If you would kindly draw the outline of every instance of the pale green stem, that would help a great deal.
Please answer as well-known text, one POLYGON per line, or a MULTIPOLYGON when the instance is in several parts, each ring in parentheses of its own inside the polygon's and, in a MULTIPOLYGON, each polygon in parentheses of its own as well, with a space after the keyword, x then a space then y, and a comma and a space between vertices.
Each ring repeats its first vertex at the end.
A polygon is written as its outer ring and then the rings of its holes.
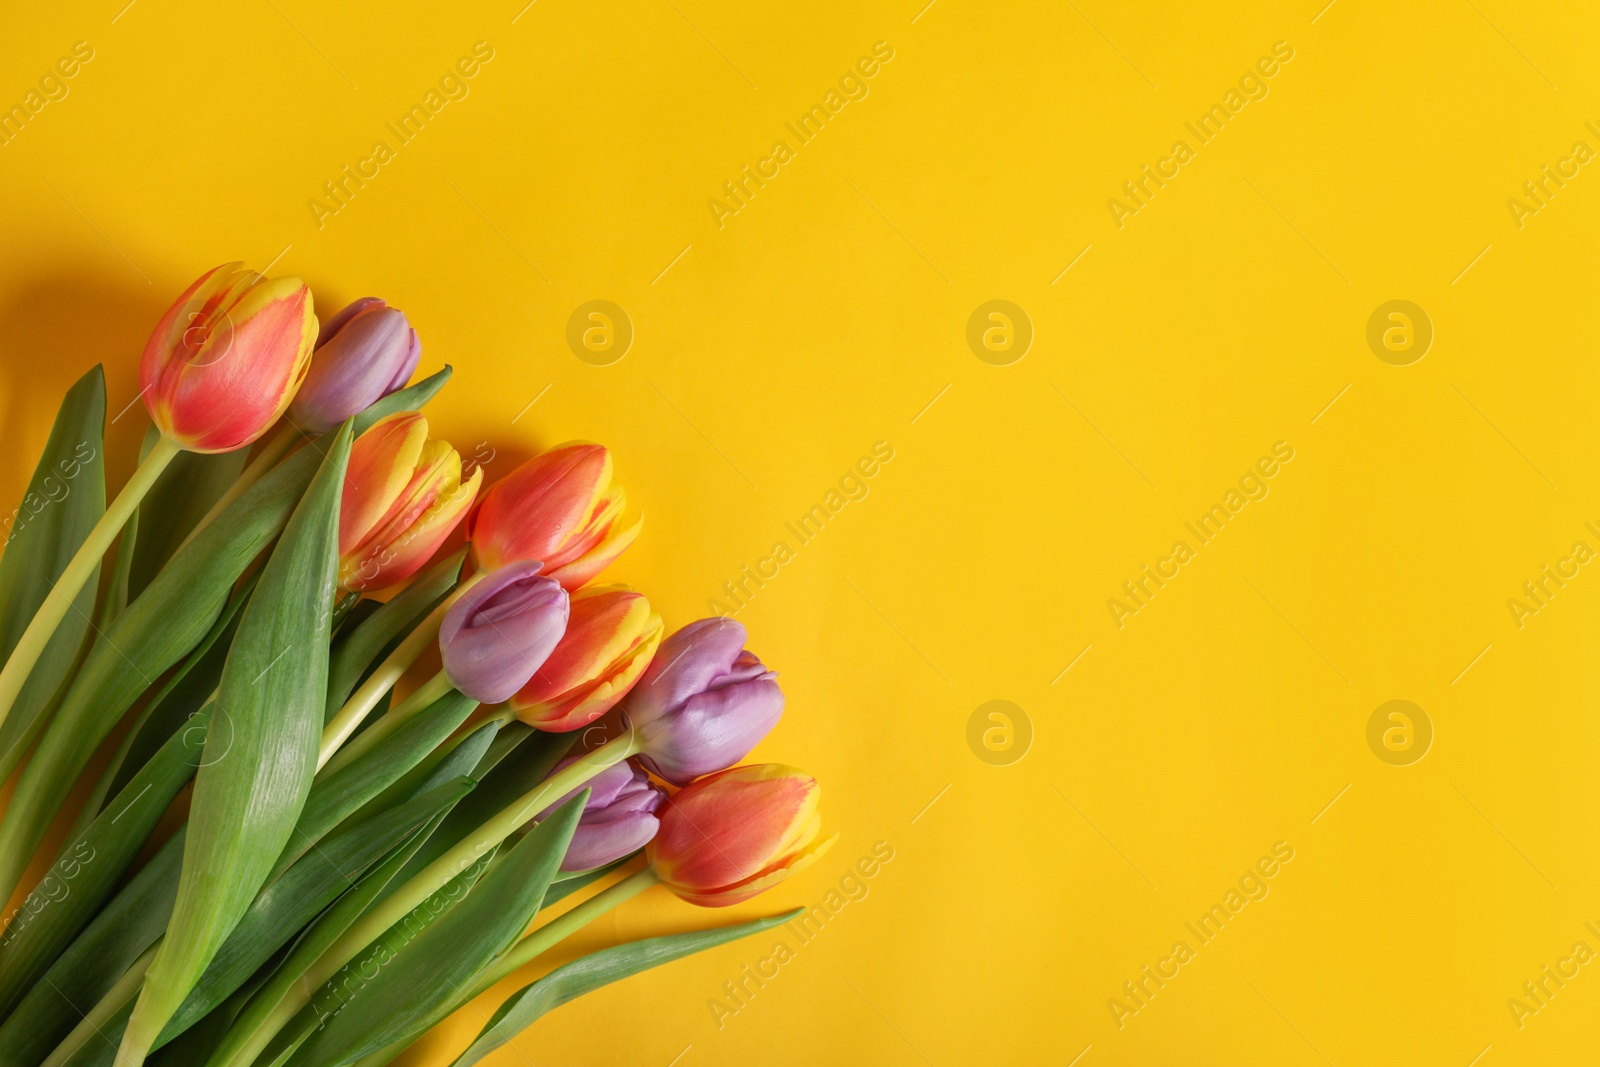
MULTIPOLYGON (((448 1010, 452 1013, 489 990, 497 983, 605 913, 626 902, 657 883, 658 879, 653 869, 647 867, 597 894, 556 919, 537 928, 481 971, 468 991, 455 999, 448 1010)), ((417 1033, 353 1063, 352 1067, 383 1067, 424 1035, 417 1033)))
POLYGON ((474 999, 511 974, 602 915, 636 896, 659 882, 655 870, 648 866, 595 895, 557 918, 537 928, 483 970, 461 1003, 474 999))
POLYGON ((362 733, 355 737, 329 759, 318 773, 318 779, 324 779, 366 753, 436 701, 455 689, 445 672, 441 670, 362 733))
POLYGON ((439 889, 554 801, 580 787, 602 771, 639 751, 638 734, 632 730, 583 756, 505 808, 358 919, 307 970, 294 987, 228 1061, 225 1067, 248 1067, 271 1040, 308 1003, 315 991, 365 948, 439 889))
MULTIPOLYGON (((139 993, 146 973, 162 943, 159 938, 123 975, 68 1035, 43 1063, 40 1067, 60 1067, 70 1061, 77 1051, 139 993)), ((119 1067, 125 1063, 120 1051, 114 1064, 119 1067)))
POLYGON ((139 513, 136 509, 123 527, 115 565, 96 619, 95 626, 97 631, 108 629, 115 619, 127 606, 129 585, 139 522, 139 513))
POLYGON ((318 770, 324 767, 335 753, 432 642, 436 640, 445 615, 455 602, 487 574, 481 570, 461 582, 452 594, 439 604, 430 615, 409 634, 355 692, 325 727, 318 759, 318 770))
POLYGON ((197 534, 214 520, 277 464, 303 434, 285 419, 277 432, 273 435, 230 486, 191 530, 180 545, 178 551, 189 544, 197 534))
POLYGON ((180 450, 178 445, 164 438, 158 440, 82 543, 36 612, 0 673, 0 726, 4 722, 24 683, 77 596, 130 516, 164 470, 180 450))

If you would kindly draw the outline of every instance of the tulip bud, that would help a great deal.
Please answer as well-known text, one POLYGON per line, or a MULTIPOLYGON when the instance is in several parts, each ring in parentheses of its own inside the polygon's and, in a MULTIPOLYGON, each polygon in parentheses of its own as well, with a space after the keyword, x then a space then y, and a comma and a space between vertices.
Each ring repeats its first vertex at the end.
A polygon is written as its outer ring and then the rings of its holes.
POLYGON ((480 467, 463 483, 460 457, 446 441, 429 441, 427 418, 415 412, 400 412, 379 420, 352 444, 341 503, 340 528, 340 584, 351 592, 384 588, 404 581, 424 565, 454 529, 472 503, 483 477, 480 467))
POLYGON ((670 798, 659 812, 660 827, 646 854, 662 884, 688 903, 710 907, 728 906, 748 900, 815 861, 836 841, 837 835, 818 842, 821 825, 819 806, 820 788, 813 777, 778 763, 737 767, 695 781, 670 798))
MULTIPOLYGON (((630 760, 610 765, 582 786, 552 804, 535 818, 541 821, 585 789, 592 791, 561 866, 562 871, 585 871, 606 865, 644 847, 655 835, 659 826, 658 810, 666 800, 666 791, 651 781, 644 770, 630 760)), ((554 769, 557 773, 580 757, 563 759, 554 769)))
POLYGON ((232 262, 209 271, 189 287, 165 313, 148 339, 140 361, 141 394, 156 426, 163 436, 192 453, 232 452, 257 440, 286 410, 306 374, 317 327, 310 290, 296 278, 269 279, 232 262))
POLYGON ((747 634, 742 624, 723 616, 693 621, 665 640, 624 704, 625 721, 638 732, 642 762, 657 775, 679 786, 697 777, 727 768, 746 756, 773 727, 781 716, 785 700, 773 674, 751 653, 742 649, 747 634))
POLYGON ((508 703, 522 721, 544 732, 567 732, 585 727, 610 709, 625 696, 648 666, 663 635, 662 621, 642 595, 623 586, 589 587, 570 594, 571 611, 566 631, 556 649, 529 681, 508 703))
POLYGON ((318 337, 309 372, 289 408, 289 420, 301 429, 315 434, 331 430, 385 396, 405 386, 419 362, 420 344, 404 313, 377 298, 366 297, 352 303, 324 323, 318 337))
POLYGON ((541 559, 549 575, 569 590, 580 588, 625 550, 637 536, 643 519, 622 522, 626 494, 612 483, 612 460, 608 450, 598 445, 577 442, 557 446, 531 459, 488 489, 468 520, 468 533, 477 565, 491 569, 519 559, 541 559))
POLYGON ((554 580, 539 576, 540 564, 523 560, 494 571, 469 588, 446 613, 438 635, 445 674, 457 690, 482 704, 503 702, 521 688, 555 648, 565 628, 569 611, 567 594, 554 580))

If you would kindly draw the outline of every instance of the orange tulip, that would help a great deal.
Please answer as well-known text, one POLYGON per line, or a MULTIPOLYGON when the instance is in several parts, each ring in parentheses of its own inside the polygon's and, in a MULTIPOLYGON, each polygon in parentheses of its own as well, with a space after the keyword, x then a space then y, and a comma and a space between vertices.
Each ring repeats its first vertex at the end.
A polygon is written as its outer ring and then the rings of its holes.
POLYGON ((165 313, 146 344, 139 366, 142 394, 152 418, 164 438, 185 450, 204 453, 230 452, 256 441, 285 411, 306 374, 318 328, 309 289, 296 278, 270 279, 235 262, 213 269, 191 285, 165 313))
POLYGON ((460 521, 475 498, 483 474, 480 467, 463 483, 460 455, 445 441, 429 440, 427 418, 415 412, 401 412, 380 419, 352 444, 340 514, 340 585, 348 591, 381 589, 406 580, 426 563, 460 521))
POLYGON ((537 560, 545 563, 544 573, 572 591, 587 583, 635 541, 643 521, 622 522, 626 496, 621 487, 612 485, 612 460, 608 450, 596 444, 577 442, 557 446, 533 458, 488 489, 468 520, 468 533, 478 567, 493 570, 515 560, 537 560))
POLYGON ((621 585, 589 587, 570 595, 570 614, 565 634, 551 655, 509 703, 523 722, 545 732, 565 732, 583 728, 608 711, 629 691, 651 661, 662 638, 664 624, 644 596, 621 585))
POLYGON ((789 766, 766 764, 736 767, 696 780, 674 795, 660 811, 660 830, 647 848, 647 857, 661 883, 686 902, 707 907, 729 906, 748 900, 814 862, 837 840, 837 835, 818 842, 822 822, 818 811, 820 788, 814 778, 789 766))

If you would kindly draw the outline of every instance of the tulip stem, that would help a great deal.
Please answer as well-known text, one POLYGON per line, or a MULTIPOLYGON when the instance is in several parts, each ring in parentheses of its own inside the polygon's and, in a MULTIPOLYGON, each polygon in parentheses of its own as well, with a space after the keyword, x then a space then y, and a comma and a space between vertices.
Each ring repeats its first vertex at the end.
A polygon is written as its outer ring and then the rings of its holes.
POLYGON ((187 546, 200 532, 238 499, 285 456, 298 439, 305 436, 285 418, 278 430, 247 465, 237 478, 191 530, 180 544, 178 551, 187 546))
POLYGON ((55 582, 50 592, 38 609, 0 672, 0 726, 4 722, 28 677, 56 630, 115 538, 144 497, 180 450, 178 445, 164 437, 158 439, 92 529, 55 582))
POLYGON ((586 900, 557 918, 538 927, 480 972, 469 993, 461 1000, 463 1004, 473 999, 602 915, 657 884, 659 880, 654 868, 647 866, 586 900))
MULTIPOLYGON (((489 990, 496 984, 601 916, 657 884, 659 879, 652 867, 648 866, 607 888, 555 919, 537 928, 480 971, 471 987, 452 1001, 447 1013, 452 1014, 489 990)), ((391 1061, 423 1036, 423 1030, 354 1063, 351 1067, 378 1067, 391 1061)))
MULTIPOLYGON (((75 1054, 93 1037, 98 1035, 105 1039, 102 1029, 119 1011, 128 1005, 141 990, 146 973, 162 943, 160 938, 138 958, 57 1047, 40 1067, 61 1067, 75 1058, 75 1054)), ((124 1059, 119 1052, 116 1063, 120 1065, 124 1059)))
POLYGON ((641 749, 637 731, 631 730, 579 758, 490 818, 460 842, 366 912, 315 961, 246 1040, 230 1044, 235 1050, 226 1067, 249 1066, 272 1038, 311 1000, 312 995, 347 963, 440 888, 556 800, 577 789, 604 770, 636 753, 641 749))
POLYGON ((458 599, 486 576, 487 572, 480 570, 459 583, 455 590, 430 613, 394 650, 353 694, 324 728, 317 768, 321 770, 379 702, 437 637, 445 615, 458 599))
POLYGON ((438 700, 456 689, 445 672, 441 670, 399 704, 331 756, 318 773, 318 779, 327 777, 360 757, 438 700))

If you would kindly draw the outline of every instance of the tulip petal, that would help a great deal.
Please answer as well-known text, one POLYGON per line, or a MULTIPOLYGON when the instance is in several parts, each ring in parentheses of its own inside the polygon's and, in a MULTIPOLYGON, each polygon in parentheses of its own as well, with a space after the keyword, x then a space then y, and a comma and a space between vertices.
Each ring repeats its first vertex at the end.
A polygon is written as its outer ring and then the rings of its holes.
POLYGON ((428 437, 428 424, 425 417, 415 412, 400 412, 381 419, 360 436, 353 445, 344 493, 341 501, 340 556, 347 556, 367 540, 372 530, 393 507, 412 477, 428 437))
POLYGON ((452 685, 484 705, 503 702, 523 686, 557 644, 568 620, 568 598, 557 582, 538 575, 539 563, 518 562, 492 572, 467 591, 446 614, 438 634, 444 670, 452 685))
POLYGON ((211 271, 187 291, 156 326, 140 362, 145 401, 158 428, 166 436, 191 452, 228 452, 255 441, 283 414, 308 370, 311 341, 317 327, 310 292, 297 278, 266 279, 254 272, 229 268, 211 271))
POLYGON ((676 891, 711 892, 747 881, 762 874, 797 843, 797 832, 815 825, 820 793, 814 778, 787 766, 771 764, 733 768, 703 779, 674 796, 662 813, 662 828, 652 846, 652 862, 663 881, 676 891))

